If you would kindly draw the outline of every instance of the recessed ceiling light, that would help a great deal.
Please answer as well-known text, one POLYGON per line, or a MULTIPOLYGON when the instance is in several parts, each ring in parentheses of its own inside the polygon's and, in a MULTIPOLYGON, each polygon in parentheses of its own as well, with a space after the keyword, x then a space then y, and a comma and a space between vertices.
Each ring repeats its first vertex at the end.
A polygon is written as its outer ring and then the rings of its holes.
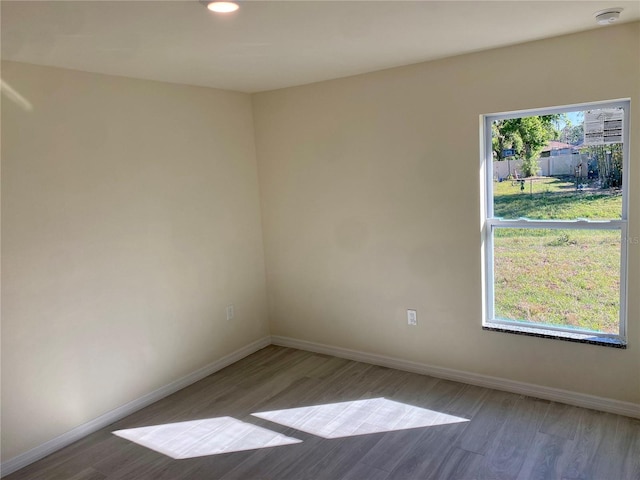
POLYGON ((601 25, 608 25, 617 21, 623 8, 617 7, 613 7, 593 13, 597 23, 601 25))
POLYGON ((236 11, 239 7, 237 3, 229 1, 211 1, 213 2, 208 2, 207 7, 210 10, 217 13, 228 13, 236 11))

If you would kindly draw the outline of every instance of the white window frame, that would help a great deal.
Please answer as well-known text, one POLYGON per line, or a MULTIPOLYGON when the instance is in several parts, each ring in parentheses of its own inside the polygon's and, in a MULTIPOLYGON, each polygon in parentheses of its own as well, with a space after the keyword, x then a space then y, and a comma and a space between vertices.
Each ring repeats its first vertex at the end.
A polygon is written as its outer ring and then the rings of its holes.
POLYGON ((586 338, 601 338, 606 345, 608 338, 626 346, 627 318, 627 282, 628 218, 627 214, 629 193, 629 116, 630 102, 628 98, 608 101, 584 103, 556 107, 532 109, 480 115, 481 175, 482 208, 481 225, 483 244, 482 252, 483 278, 483 326, 493 330, 515 331, 524 328, 532 334, 547 337, 568 338, 582 335, 586 338), (606 108, 623 108, 623 142, 622 209, 621 220, 590 220, 584 219, 562 220, 502 219, 494 217, 492 123, 497 120, 582 111, 606 108), (574 229, 587 230, 594 229, 619 230, 621 234, 620 267, 619 332, 615 334, 522 321, 495 318, 494 275, 494 259, 493 230, 500 227, 515 228, 550 229, 574 229))

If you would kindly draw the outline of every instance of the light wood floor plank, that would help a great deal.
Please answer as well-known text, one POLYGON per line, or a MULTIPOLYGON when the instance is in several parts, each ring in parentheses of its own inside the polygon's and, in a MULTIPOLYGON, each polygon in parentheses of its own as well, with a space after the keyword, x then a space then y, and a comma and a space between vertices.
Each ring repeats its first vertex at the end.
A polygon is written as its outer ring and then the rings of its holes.
MULTIPOLYGON (((611 444, 615 435, 616 423, 616 416, 605 413, 592 411, 584 409, 581 416, 569 462, 562 474, 562 478, 568 480, 581 479, 591 479, 598 480, 594 467, 604 460, 603 457, 609 453, 611 444)), ((609 478, 619 478, 615 475, 609 478)))
POLYGON ((484 458, 483 456, 460 448, 450 448, 437 469, 433 470, 426 478, 430 480, 459 480, 463 479, 468 480, 472 480, 476 478, 479 465, 482 465, 484 458))
POLYGON ((517 480, 549 480, 561 478, 567 456, 573 446, 573 442, 565 438, 540 432, 538 432, 529 450, 525 461, 518 474, 517 480))
POLYGON ((520 397, 506 417, 485 455, 485 460, 477 475, 479 479, 512 479, 517 477, 525 461, 549 406, 549 402, 528 397, 520 397))
POLYGON ((492 442, 506 420, 508 416, 518 400, 519 396, 501 391, 493 391, 487 397, 481 407, 471 420, 462 437, 460 443, 460 447, 468 451, 482 455, 486 453, 492 442))
POLYGON ((344 480, 384 480, 388 478, 388 472, 381 470, 375 468, 362 463, 358 463, 341 478, 344 480))
POLYGON ((582 413, 581 409, 567 405, 554 402, 550 402, 550 404, 540 429, 540 432, 569 439, 574 439, 578 423, 582 413))
POLYGON ((622 478, 630 478, 636 480, 640 480, 640 419, 628 419, 624 417, 619 417, 619 428, 617 433, 623 445, 627 444, 625 456, 622 468, 622 478))
POLYGON ((6 480, 348 480, 475 480, 485 479, 546 480, 557 479, 640 480, 640 421, 623 417, 396 370, 283 347, 270 346, 11 475, 6 480), (178 440, 164 437, 183 425, 135 431, 138 439, 148 430, 155 442, 175 442, 188 453, 213 445, 220 451, 225 448, 242 448, 245 441, 255 445, 258 439, 295 439, 301 442, 178 460, 114 435, 113 431, 180 423, 207 425, 223 424, 236 429, 237 435, 217 438, 218 430, 201 427, 208 436, 199 439, 182 432, 178 440), (314 433, 342 434, 342 438, 324 438, 314 433), (262 418, 252 414, 278 411, 262 418), (409 428, 418 418, 424 426, 409 428), (289 411, 314 405, 318 408, 289 411), (313 417, 321 411, 329 417, 313 417), (313 425, 321 430, 308 429, 313 425))
POLYGON ((430 477, 434 471, 440 469, 450 450, 455 448, 456 442, 465 430, 467 424, 461 423, 441 425, 416 430, 423 430, 422 434, 416 438, 415 443, 409 444, 407 454, 402 457, 398 464, 389 474, 389 478, 401 480, 426 479, 430 477))

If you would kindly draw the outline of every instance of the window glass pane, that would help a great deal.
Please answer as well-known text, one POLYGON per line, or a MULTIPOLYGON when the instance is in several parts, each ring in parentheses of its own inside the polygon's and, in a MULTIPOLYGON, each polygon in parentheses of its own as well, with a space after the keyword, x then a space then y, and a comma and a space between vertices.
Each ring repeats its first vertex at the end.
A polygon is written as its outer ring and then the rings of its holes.
POLYGON ((526 218, 533 219, 622 219, 623 140, 622 135, 623 109, 618 108, 595 110, 497 120, 492 123, 493 171, 493 195, 494 217, 508 219, 526 218))
POLYGON ((621 230, 541 229, 494 228, 494 310, 496 319, 520 321, 614 334, 619 334, 621 230))

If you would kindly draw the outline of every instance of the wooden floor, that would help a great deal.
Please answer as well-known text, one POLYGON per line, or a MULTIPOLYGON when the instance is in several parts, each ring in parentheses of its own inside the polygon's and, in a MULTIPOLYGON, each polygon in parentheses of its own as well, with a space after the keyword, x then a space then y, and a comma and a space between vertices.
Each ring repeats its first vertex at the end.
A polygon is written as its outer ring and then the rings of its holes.
MULTIPOLYGON (((270 346, 245 359, 70 446, 6 478, 10 480, 69 480, 292 479, 356 479, 360 480, 415 479, 586 479, 608 480, 640 479, 640 420, 585 409, 449 381, 282 347, 270 346), (115 435, 112 431, 222 417, 259 427, 280 438, 292 438, 300 443, 177 460, 115 435), (452 423, 433 422, 431 426, 327 438, 256 417, 252 413, 353 401, 365 399, 387 399, 394 408, 402 404, 433 418, 460 419, 452 423)), ((339 419, 327 418, 325 431, 330 431, 339 419)))

